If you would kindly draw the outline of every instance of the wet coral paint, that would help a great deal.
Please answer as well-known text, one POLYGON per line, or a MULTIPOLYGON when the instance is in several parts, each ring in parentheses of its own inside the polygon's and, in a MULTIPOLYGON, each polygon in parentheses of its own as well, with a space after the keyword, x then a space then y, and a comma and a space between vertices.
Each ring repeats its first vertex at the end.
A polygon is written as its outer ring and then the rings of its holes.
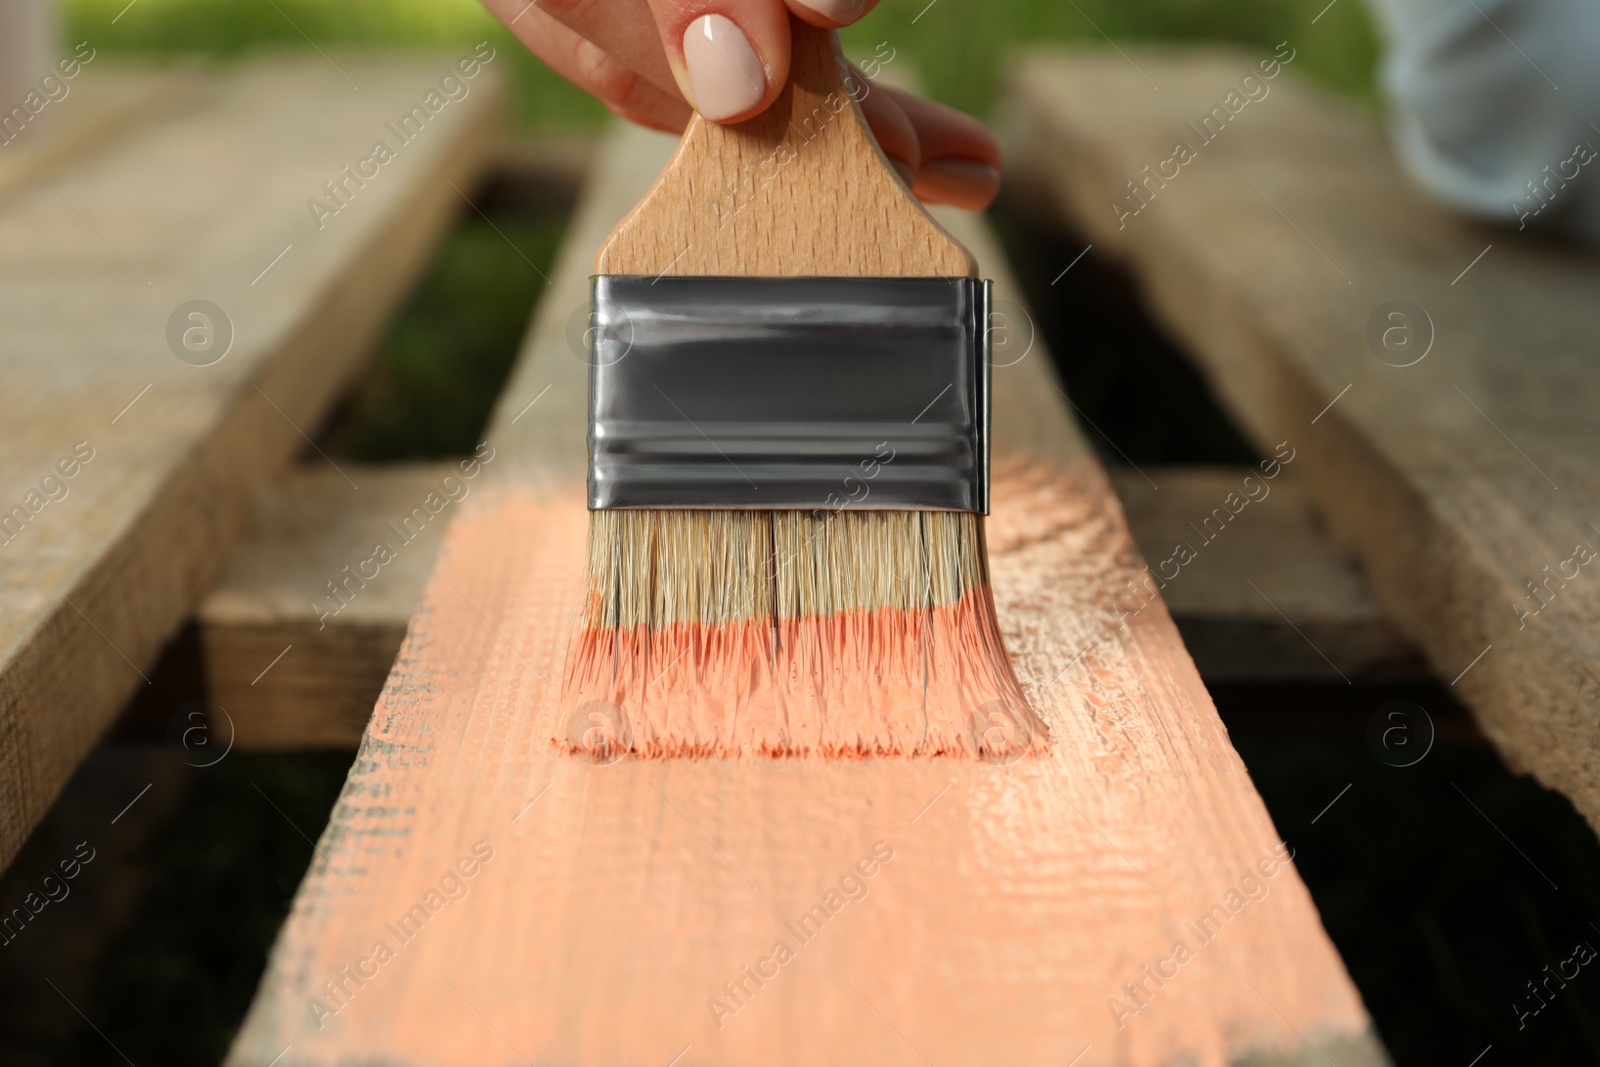
POLYGON ((1086 462, 996 482, 992 570, 998 621, 1026 696, 1050 731, 1049 752, 1000 767, 969 759, 635 759, 593 766, 555 749, 562 665, 583 595, 585 516, 578 487, 546 494, 511 488, 473 494, 449 531, 440 562, 229 1063, 430 1065, 675 1065, 1006 1064, 1148 1067, 1185 1063, 1222 1067, 1251 1049, 1321 1063, 1300 1034, 1337 1062, 1370 1063, 1366 1016, 1296 874, 1287 866, 1121 1028, 1109 1005, 1279 842, 1162 606, 1119 621, 1111 595, 1137 561, 1102 473, 1086 462), (362 985, 319 1027, 307 1003, 357 961, 478 841, 495 850, 464 898, 443 908, 362 985), (827 894, 879 843, 894 854, 867 880, 868 894, 832 912, 827 894), (820 904, 828 919, 803 942, 791 927, 820 904), (734 1015, 712 1010, 736 980, 747 991, 734 1015), (776 941, 794 954, 772 975, 776 941))
MULTIPOLYGON (((915 612, 893 608, 720 625, 676 624, 660 630, 579 630, 568 656, 561 703, 570 709, 601 700, 625 720, 626 750, 639 757, 825 756, 838 757, 961 756, 1006 762, 1047 749, 1046 729, 1026 701, 1005 654, 988 585, 968 591, 957 603, 915 612)), ((582 737, 565 724, 554 740, 564 749, 582 746, 582 737)))

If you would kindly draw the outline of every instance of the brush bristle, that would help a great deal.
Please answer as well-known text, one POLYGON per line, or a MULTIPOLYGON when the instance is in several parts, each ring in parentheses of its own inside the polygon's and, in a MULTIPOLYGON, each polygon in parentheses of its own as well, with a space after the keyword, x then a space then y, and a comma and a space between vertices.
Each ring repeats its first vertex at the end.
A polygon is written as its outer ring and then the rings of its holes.
POLYGON ((1004 764, 1045 748, 1046 729, 1028 706, 1008 662, 994 615, 981 517, 966 512, 605 510, 591 513, 587 590, 580 629, 569 650, 563 684, 563 722, 555 742, 590 760, 608 762, 627 754, 643 757, 767 755, 892 756, 970 756, 1004 764))

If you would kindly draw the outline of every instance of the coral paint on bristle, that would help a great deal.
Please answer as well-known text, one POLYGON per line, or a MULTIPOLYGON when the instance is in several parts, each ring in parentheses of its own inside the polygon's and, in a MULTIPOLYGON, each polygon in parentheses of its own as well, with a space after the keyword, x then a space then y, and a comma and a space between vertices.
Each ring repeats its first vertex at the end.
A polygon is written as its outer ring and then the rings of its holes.
POLYGON ((1003 764, 1046 749, 1047 730, 1026 702, 1008 661, 994 614, 981 516, 968 512, 605 510, 591 513, 588 584, 581 626, 569 650, 563 682, 564 721, 554 742, 590 757, 777 756, 966 756, 1003 764))

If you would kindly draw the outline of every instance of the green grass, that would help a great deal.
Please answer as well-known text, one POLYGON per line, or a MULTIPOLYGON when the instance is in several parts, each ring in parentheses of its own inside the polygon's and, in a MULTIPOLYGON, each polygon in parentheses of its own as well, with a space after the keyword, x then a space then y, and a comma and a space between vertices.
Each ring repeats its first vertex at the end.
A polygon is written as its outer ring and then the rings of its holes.
POLYGON ((1342 95, 1370 98, 1377 51, 1375 40, 1358 0, 1340 0, 1314 25, 1310 24, 1327 0, 1147 0, 1137 3, 1118 0, 935 0, 887 0, 867 18, 843 33, 847 46, 869 51, 883 40, 913 61, 930 95, 976 115, 990 116, 1004 88, 1008 60, 1018 49, 1067 42, 1109 47, 1106 37, 1120 45, 1168 41, 1233 43, 1267 55, 1278 42, 1287 40, 1297 51, 1295 70, 1342 95))
POLYGON ((103 55, 134 57, 198 56, 220 60, 237 59, 255 49, 318 48, 331 52, 402 47, 432 47, 448 52, 489 40, 497 50, 496 64, 514 80, 516 121, 526 129, 549 130, 597 127, 608 114, 604 107, 554 74, 516 41, 474 0, 139 0, 130 8, 125 0, 64 0, 65 17, 71 41, 87 40, 103 55))
MULTIPOLYGON (((1296 71, 1337 92, 1370 102, 1377 47, 1359 0, 1339 0, 1312 25, 1327 0, 1079 0, 909 0, 885 0, 870 16, 844 33, 847 46, 868 51, 883 40, 914 65, 932 96, 978 115, 991 116, 1003 90, 1008 58, 1020 47, 1068 41, 1107 45, 1102 33, 1121 45, 1158 41, 1231 42, 1265 54, 1285 39, 1297 50, 1296 71)), ((126 0, 65 0, 72 40, 88 40, 107 54, 168 56, 181 53, 228 59, 262 46, 336 49, 427 45, 450 49, 488 39, 500 50, 515 81, 518 121, 529 130, 593 127, 602 123, 608 112, 532 58, 472 0, 141 0, 125 11, 126 0)))

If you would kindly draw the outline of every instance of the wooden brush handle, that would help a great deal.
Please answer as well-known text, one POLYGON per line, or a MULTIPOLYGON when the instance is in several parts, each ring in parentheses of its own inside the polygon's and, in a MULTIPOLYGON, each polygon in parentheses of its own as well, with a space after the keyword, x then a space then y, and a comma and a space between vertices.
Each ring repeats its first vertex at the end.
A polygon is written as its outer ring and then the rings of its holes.
POLYGON ((886 162, 852 95, 886 90, 853 74, 847 87, 836 34, 791 18, 792 50, 790 80, 772 106, 755 118, 736 125, 719 125, 694 114, 670 163, 645 198, 618 224, 596 255, 595 273, 744 276, 933 277, 976 276, 976 261, 918 203, 886 162))

